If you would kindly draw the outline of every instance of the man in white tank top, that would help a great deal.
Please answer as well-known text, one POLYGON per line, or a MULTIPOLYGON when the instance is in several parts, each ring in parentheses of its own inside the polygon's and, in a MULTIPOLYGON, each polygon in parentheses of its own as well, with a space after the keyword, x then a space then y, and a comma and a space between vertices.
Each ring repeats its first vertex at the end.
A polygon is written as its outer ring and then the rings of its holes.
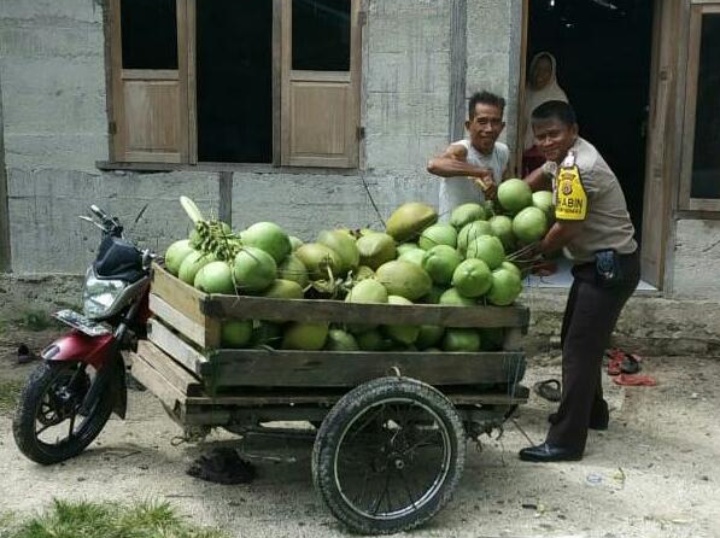
POLYGON ((469 119, 465 123, 469 138, 451 143, 442 155, 429 160, 427 171, 442 178, 439 200, 439 214, 447 218, 452 210, 459 205, 470 202, 481 202, 486 198, 491 199, 495 197, 498 184, 508 177, 509 148, 497 140, 505 125, 503 119, 505 100, 501 97, 484 91, 475 93, 469 101, 468 114, 469 119))

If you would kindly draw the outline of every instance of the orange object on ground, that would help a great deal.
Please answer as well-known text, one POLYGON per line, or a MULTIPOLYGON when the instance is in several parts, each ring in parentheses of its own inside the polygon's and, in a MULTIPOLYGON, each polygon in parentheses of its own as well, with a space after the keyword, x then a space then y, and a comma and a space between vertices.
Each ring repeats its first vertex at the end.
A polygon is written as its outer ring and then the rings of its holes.
POLYGON ((656 380, 652 377, 647 375, 629 374, 621 373, 613 377, 613 383, 624 386, 656 386, 657 384, 656 380))

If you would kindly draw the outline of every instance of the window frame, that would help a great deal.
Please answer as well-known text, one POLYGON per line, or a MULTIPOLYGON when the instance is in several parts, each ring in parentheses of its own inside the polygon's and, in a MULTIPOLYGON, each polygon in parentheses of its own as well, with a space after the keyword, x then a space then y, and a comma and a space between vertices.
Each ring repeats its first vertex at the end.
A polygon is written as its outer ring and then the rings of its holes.
POLYGON ((351 0, 350 72, 292 71, 290 63, 292 59, 292 36, 291 32, 292 0, 273 0, 271 69, 272 85, 272 161, 266 163, 198 161, 197 81, 196 76, 196 14, 197 0, 176 0, 178 33, 178 71, 176 77, 164 70, 123 70, 120 20, 121 0, 109 0, 106 14, 107 106, 109 141, 109 163, 99 163, 100 168, 149 169, 188 169, 201 168, 220 169, 257 168, 262 169, 282 167, 347 171, 359 169, 364 131, 361 126, 362 48, 363 32, 366 18, 362 8, 363 0, 351 0), (293 154, 292 133, 302 125, 292 123, 291 86, 298 79, 305 83, 336 84, 347 83, 347 110, 343 109, 345 124, 344 154, 333 158, 298 156, 293 154), (147 83, 164 77, 178 82, 177 94, 179 118, 179 146, 177 151, 172 153, 134 151, 129 145, 128 128, 133 125, 124 104, 127 90, 123 82, 140 79, 147 83))
POLYGON ((679 199, 679 210, 697 211, 720 212, 720 199, 694 198, 691 195, 693 167, 693 158, 695 141, 697 98, 701 44, 703 15, 708 14, 720 14, 720 2, 700 2, 691 3, 690 8, 688 50, 687 57, 687 69, 685 83, 685 106, 684 110, 682 148, 680 169, 681 173, 679 199))

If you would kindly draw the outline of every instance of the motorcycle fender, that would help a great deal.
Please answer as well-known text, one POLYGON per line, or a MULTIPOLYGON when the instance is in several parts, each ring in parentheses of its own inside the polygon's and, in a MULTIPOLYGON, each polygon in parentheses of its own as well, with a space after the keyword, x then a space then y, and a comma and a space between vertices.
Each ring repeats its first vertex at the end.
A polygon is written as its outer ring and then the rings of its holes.
POLYGON ((78 361, 90 364, 98 370, 112 358, 108 354, 112 352, 112 347, 115 339, 113 334, 108 334, 92 337, 85 334, 79 331, 73 331, 55 340, 41 352, 41 356, 44 360, 53 362, 60 361, 78 361))
MULTIPOLYGON (((53 362, 62 361, 77 361, 89 364, 99 371, 104 366, 114 358, 110 355, 116 352, 113 345, 116 338, 111 334, 92 337, 78 331, 73 331, 56 340, 41 352, 41 356, 44 360, 53 362)), ((127 392, 123 358, 118 358, 118 363, 112 366, 117 369, 117 375, 113 375, 109 387, 115 395, 114 399, 113 412, 123 419, 125 418, 127 406, 127 392)))

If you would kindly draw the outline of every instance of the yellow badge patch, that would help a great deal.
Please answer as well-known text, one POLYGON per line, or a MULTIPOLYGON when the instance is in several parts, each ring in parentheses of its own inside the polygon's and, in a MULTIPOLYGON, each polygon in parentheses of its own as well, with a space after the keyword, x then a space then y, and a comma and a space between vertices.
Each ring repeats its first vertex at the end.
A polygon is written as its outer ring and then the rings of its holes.
POLYGON ((555 217, 559 220, 567 220, 578 221, 585 220, 587 212, 587 196, 582 183, 578 167, 576 165, 568 167, 564 167, 559 170, 556 181, 556 198, 555 217))

